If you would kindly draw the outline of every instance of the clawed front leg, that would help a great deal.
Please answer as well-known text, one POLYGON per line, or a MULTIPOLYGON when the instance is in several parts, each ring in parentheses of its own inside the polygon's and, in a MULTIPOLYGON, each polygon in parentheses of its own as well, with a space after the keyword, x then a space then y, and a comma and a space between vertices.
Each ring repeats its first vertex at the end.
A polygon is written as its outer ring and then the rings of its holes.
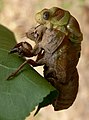
POLYGON ((43 64, 41 59, 43 58, 44 54, 44 53, 39 52, 37 57, 36 61, 32 60, 33 59, 28 59, 25 61, 23 62, 25 63, 23 63, 19 66, 15 72, 8 76, 7 80, 9 80, 17 75, 18 73, 27 63, 33 66, 34 67, 38 66, 43 64))
POLYGON ((31 51, 33 50, 31 45, 29 43, 25 42, 21 42, 17 44, 16 44, 14 48, 11 49, 10 53, 17 53, 21 56, 26 57, 33 57, 33 53, 31 51))
POLYGON ((11 53, 17 53, 22 57, 26 57, 31 58, 29 57, 37 56, 37 57, 36 61, 35 61, 31 59, 26 60, 26 61, 17 68, 17 70, 8 77, 7 80, 9 80, 17 75, 17 74, 24 66, 24 65, 28 63, 29 64, 33 66, 34 67, 38 66, 43 64, 43 60, 44 52, 42 48, 41 47, 40 45, 39 47, 39 42, 41 41, 43 34, 46 28, 45 28, 42 26, 38 26, 32 29, 28 32, 28 36, 27 37, 34 41, 35 41, 36 44, 34 48, 32 48, 32 47, 29 43, 25 42, 21 42, 16 45, 15 46, 10 52, 11 53))

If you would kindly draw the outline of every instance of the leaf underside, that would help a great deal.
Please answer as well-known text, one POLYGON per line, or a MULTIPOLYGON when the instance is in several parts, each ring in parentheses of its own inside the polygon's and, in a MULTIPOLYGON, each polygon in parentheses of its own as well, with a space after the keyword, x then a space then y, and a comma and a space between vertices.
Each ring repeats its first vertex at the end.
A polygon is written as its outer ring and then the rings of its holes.
MULTIPOLYGON (((18 68, 18 66, 22 64, 25 61, 17 55, 15 54, 9 54, 10 49, 14 47, 15 44, 16 46, 16 42, 14 34, 8 29, 5 27, 1 25, 0 26, 0 120, 25 120, 25 117, 28 116, 31 111, 33 111, 36 106, 40 104, 38 103, 42 103, 43 99, 49 94, 52 95, 49 93, 56 90, 41 76, 30 66, 28 65, 24 66, 24 67, 19 74, 9 81, 6 80, 9 75, 18 68)), ((45 106, 46 105, 42 105, 41 107, 45 106)), ((53 99, 52 97, 51 99, 53 99)))

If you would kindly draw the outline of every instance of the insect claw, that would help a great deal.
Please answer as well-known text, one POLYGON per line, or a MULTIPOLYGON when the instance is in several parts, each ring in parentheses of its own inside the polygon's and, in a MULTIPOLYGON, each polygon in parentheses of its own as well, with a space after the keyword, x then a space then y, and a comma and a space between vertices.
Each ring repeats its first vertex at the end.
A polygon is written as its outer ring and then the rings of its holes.
POLYGON ((9 75, 6 80, 9 80, 17 75, 18 73, 24 66, 25 65, 27 64, 29 60, 25 60, 17 69, 17 70, 9 75))
POLYGON ((18 48, 15 48, 11 49, 12 50, 8 53, 12 54, 10 53, 14 53, 18 52, 18 48))
POLYGON ((14 76, 13 72, 10 76, 8 76, 6 80, 9 80, 14 77, 14 76))

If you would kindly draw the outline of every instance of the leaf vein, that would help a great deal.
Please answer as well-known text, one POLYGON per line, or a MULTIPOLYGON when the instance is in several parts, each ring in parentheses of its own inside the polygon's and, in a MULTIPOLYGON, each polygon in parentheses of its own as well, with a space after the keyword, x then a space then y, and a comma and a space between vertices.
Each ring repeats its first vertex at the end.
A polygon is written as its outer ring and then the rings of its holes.
POLYGON ((1 67, 8 69, 16 70, 16 68, 7 67, 7 66, 0 64, 1 67))

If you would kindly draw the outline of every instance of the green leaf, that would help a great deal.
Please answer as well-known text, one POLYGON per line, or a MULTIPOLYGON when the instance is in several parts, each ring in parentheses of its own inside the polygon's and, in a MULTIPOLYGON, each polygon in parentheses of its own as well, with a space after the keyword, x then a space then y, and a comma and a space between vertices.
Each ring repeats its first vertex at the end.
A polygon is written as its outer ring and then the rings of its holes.
POLYGON ((51 91, 51 93, 46 96, 40 104, 39 102, 39 105, 34 115, 36 115, 42 107, 48 106, 48 105, 52 104, 54 99, 58 96, 58 92, 55 90, 56 91, 51 91))
POLYGON ((12 79, 13 80, 8 81, 6 80, 9 75, 18 68, 18 66, 22 64, 25 61, 21 58, 18 57, 20 56, 13 54, 9 54, 9 50, 16 44, 15 38, 13 33, 5 27, 1 25, 0 26, 0 120, 24 120, 26 116, 28 116, 30 112, 34 110, 35 106, 36 106, 43 101, 44 97, 46 97, 49 93, 51 96, 50 92, 55 90, 50 84, 31 67, 28 65, 24 66, 24 67, 19 74, 12 79))

